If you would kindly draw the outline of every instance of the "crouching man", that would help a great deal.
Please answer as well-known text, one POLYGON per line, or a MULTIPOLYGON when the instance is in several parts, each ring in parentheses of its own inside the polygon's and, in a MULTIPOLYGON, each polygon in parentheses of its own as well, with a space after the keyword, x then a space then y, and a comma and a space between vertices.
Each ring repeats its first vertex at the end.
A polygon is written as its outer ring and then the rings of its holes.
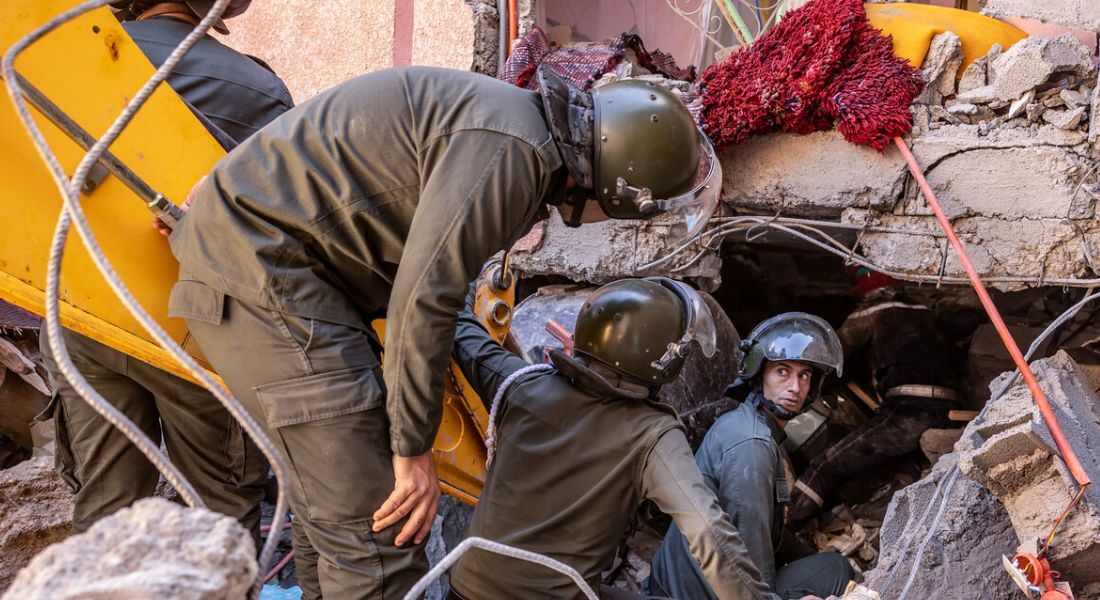
MULTIPOLYGON (((776 555, 781 545, 792 545, 785 537, 784 514, 789 495, 785 456, 781 448, 786 424, 808 406, 811 393, 816 397, 824 378, 831 373, 841 374, 843 362, 842 347, 835 331, 821 318, 803 313, 784 313, 762 322, 742 343, 743 355, 738 379, 727 393, 742 400, 742 405, 718 419, 707 434, 695 457, 706 483, 741 536, 752 561, 766 583, 782 598, 811 598, 840 595, 854 573, 846 559, 836 552, 813 554, 785 564, 786 557, 776 555)), ((690 551, 690 541, 675 522, 654 558, 648 592, 656 595, 695 599, 723 597, 712 586, 690 551)))
MULTIPOLYGON (((532 367, 497 344, 467 310, 461 313, 455 339, 454 358, 482 399, 501 397, 492 412, 496 429, 495 454, 490 448, 491 467, 468 533, 548 556, 574 567, 595 591, 600 589, 600 574, 611 567, 616 550, 642 501, 649 498, 674 519, 684 537, 684 553, 718 597, 731 599, 774 598, 751 559, 743 541, 723 514, 714 492, 703 482, 674 409, 655 400, 660 387, 676 377, 688 352, 694 349, 713 355, 715 334, 710 312, 694 290, 667 278, 621 280, 601 287, 588 298, 575 320, 574 355, 552 350, 551 365, 532 367)), ((460 557, 451 575, 452 598, 471 600, 502 598, 584 598, 580 589, 568 578, 539 565, 474 549, 460 557)), ((623 593, 604 589, 600 595, 623 593)))

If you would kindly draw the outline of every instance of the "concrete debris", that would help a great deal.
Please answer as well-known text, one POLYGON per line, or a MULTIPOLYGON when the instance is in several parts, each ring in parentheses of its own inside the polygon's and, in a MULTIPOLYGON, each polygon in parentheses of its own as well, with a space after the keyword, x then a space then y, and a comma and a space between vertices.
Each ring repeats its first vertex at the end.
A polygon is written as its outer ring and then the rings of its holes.
POLYGON ((977 105, 959 102, 956 102, 946 107, 947 112, 954 115, 975 115, 979 113, 979 108, 977 105))
MULTIPOLYGON (((1046 537, 1079 488, 1059 455, 1057 448, 1026 386, 1020 381, 999 397, 995 396, 1006 384, 1011 374, 1006 373, 989 385, 994 396, 981 416, 970 424, 957 445, 959 465, 963 473, 986 488, 1003 503, 1021 544, 1029 545, 1046 537)), ((1070 445, 1075 451, 1087 475, 1094 479, 1100 478, 1100 452, 1093 443, 1100 438, 1100 401, 1073 360, 1063 351, 1052 357, 1034 362, 1032 368, 1070 445)), ((1062 573, 1065 580, 1081 586, 1100 582, 1100 536, 1100 492, 1089 487, 1080 504, 1068 515, 1049 551, 1052 566, 1062 573)))
POLYGON ((956 79, 963 60, 962 43, 958 35, 950 31, 937 35, 933 38, 921 69, 921 75, 927 83, 923 92, 914 101, 918 103, 933 104, 940 104, 944 97, 956 94, 956 79))
POLYGON ((1038 105, 1033 103, 1035 96, 1034 90, 1030 90, 1019 98, 1011 103, 1009 110, 1006 116, 1009 119, 1015 118, 1033 105, 1038 108, 1038 105))
POLYGON ((955 98, 960 102, 979 104, 988 104, 998 99, 996 94, 992 85, 987 85, 980 87, 971 89, 964 93, 959 93, 955 98))
POLYGON ((992 84, 994 94, 1001 100, 1011 101, 1021 96, 1029 90, 1046 83, 1054 73, 1070 73, 1083 77, 1087 76, 1093 69, 1090 51, 1077 38, 1070 34, 1064 34, 1056 37, 1048 36, 1031 36, 1020 41, 991 63, 996 71, 996 77, 992 84))
POLYGON ((1100 14, 1092 0, 1056 0, 1040 2, 1033 0, 980 0, 983 14, 994 17, 1014 17, 1023 16, 1041 20, 1048 23, 1074 28, 1093 31, 1100 30, 1100 14))
MULTIPOLYGON (((737 350, 740 337, 723 309, 707 294, 702 294, 716 321, 718 349, 714 357, 706 358, 699 353, 689 355, 681 372, 674 381, 664 386, 660 395, 662 401, 676 408, 685 426, 689 442, 696 448, 716 417, 735 407, 733 401, 723 395, 726 386, 735 378, 739 359, 737 350)), ((536 294, 527 298, 516 306, 511 329, 512 334, 528 361, 537 362, 542 360, 542 347, 561 349, 561 343, 546 331, 545 326, 552 319, 571 332, 581 306, 594 289, 587 286, 543 286, 536 294)))
POLYGON ((1091 95, 1090 110, 1090 121, 1088 131, 1088 142, 1095 143, 1100 136, 1100 82, 1094 88, 1091 95))
POLYGON ((1059 91, 1059 96, 1065 106, 1072 110, 1080 107, 1086 107, 1090 105, 1091 100, 1090 96, 1085 93, 1086 87, 1082 87, 1081 91, 1070 89, 1063 89, 1059 91))
POLYGON ((149 598, 238 599, 246 596, 257 575, 255 550, 250 534, 233 519, 204 509, 189 509, 159 498, 149 498, 103 519, 86 532, 46 549, 21 572, 4 596, 4 600, 37 600, 92 597, 142 599, 149 598))
POLYGON ((70 535, 73 506, 72 490, 53 469, 53 458, 41 457, 26 461, 10 469, 0 471, 0 540, 0 590, 5 589, 15 577, 16 573, 30 562, 37 553, 53 543, 64 539, 70 535))
POLYGON ((999 500, 978 484, 957 471, 955 454, 948 454, 938 461, 927 476, 897 493, 891 502, 880 532, 880 557, 876 567, 864 574, 864 584, 887 598, 896 598, 904 588, 909 588, 908 598, 1014 598, 1020 592, 1005 574, 1001 565, 1001 556, 1014 550, 1017 540, 1007 513, 999 500))
POLYGON ((1056 110, 1052 109, 1044 111, 1042 117, 1045 121, 1061 129, 1068 130, 1074 130, 1083 122, 1086 114, 1084 107, 1080 107, 1070 110, 1056 110))
POLYGON ((961 94, 979 88, 986 86, 988 82, 987 74, 988 70, 988 57, 980 57, 972 62, 964 71, 962 76, 958 83, 958 87, 957 91, 961 94))
POLYGON ((877 592, 853 581, 850 581, 842 596, 831 596, 825 600, 881 600, 881 595, 877 592))

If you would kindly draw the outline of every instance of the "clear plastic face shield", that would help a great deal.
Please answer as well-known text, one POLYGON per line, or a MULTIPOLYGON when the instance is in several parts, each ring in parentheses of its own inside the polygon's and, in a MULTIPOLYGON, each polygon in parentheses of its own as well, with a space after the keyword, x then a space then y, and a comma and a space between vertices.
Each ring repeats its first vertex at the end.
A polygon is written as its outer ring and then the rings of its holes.
MULTIPOLYGON (((770 361, 792 360, 809 363, 834 372, 839 377, 843 372, 843 348, 837 335, 825 321, 815 315, 799 314, 799 318, 786 320, 782 323, 786 330, 783 335, 771 337, 766 342, 763 348, 763 354, 770 361)), ((786 315, 780 315, 772 319, 780 319, 786 315)))
POLYGON ((688 243, 700 234, 717 207, 720 197, 722 182, 722 168, 712 145, 703 133, 699 132, 701 151, 700 167, 694 187, 686 193, 669 199, 653 198, 650 189, 632 187, 626 179, 619 178, 616 183, 616 194, 620 197, 631 198, 643 214, 664 215, 661 219, 671 224, 667 239, 672 246, 679 246, 688 243))
POLYGON ((665 354, 651 365, 662 371, 676 359, 685 357, 696 348, 707 358, 713 357, 716 351, 717 333, 714 318, 708 306, 696 290, 684 283, 663 277, 646 278, 658 283, 678 296, 684 308, 687 326, 680 340, 669 344, 665 354))

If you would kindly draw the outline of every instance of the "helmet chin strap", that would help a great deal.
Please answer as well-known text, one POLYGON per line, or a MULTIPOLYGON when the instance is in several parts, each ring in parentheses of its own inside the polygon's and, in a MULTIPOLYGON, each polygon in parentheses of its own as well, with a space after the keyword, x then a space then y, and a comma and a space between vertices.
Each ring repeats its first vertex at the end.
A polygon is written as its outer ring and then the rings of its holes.
MULTIPOLYGON (((757 385, 749 397, 755 405, 766 409, 779 419, 786 421, 791 421, 803 411, 794 412, 787 409, 766 398, 761 385, 757 385)), ((807 407, 809 403, 804 403, 803 410, 807 407)))

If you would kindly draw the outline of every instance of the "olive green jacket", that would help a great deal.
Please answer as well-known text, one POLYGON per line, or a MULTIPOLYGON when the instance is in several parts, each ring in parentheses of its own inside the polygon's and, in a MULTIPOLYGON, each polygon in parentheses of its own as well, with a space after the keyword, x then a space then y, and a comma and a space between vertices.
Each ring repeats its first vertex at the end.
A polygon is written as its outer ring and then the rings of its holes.
MULTIPOLYGON (((594 589, 599 589, 601 573, 612 566, 616 550, 628 532, 640 503, 648 498, 673 519, 688 538, 692 552, 713 588, 727 599, 773 599, 735 529, 724 516, 716 498, 703 481, 674 410, 666 405, 620 397, 595 381, 590 371, 555 359, 556 369, 523 374, 507 389, 498 414, 497 450, 467 535, 478 536, 549 556, 575 568, 594 589)), ((539 565, 472 549, 458 560, 452 572, 451 584, 463 597, 478 600, 494 598, 584 598, 576 585, 566 577, 539 565)), ((454 356, 473 388, 486 400, 492 399, 505 379, 528 364, 496 344, 465 310, 456 331, 454 356)))
POLYGON ((210 293, 185 281, 196 280, 238 300, 285 313, 366 330, 370 317, 387 315, 385 376, 392 451, 405 457, 430 450, 440 419, 443 384, 457 312, 462 308, 467 286, 490 255, 510 246, 532 226, 545 199, 564 190, 565 170, 547 127, 539 95, 481 75, 446 69, 416 67, 386 70, 357 77, 307 101, 262 129, 221 160, 196 192, 189 213, 169 239, 180 266, 180 279, 170 300, 170 316, 210 320, 210 293))

